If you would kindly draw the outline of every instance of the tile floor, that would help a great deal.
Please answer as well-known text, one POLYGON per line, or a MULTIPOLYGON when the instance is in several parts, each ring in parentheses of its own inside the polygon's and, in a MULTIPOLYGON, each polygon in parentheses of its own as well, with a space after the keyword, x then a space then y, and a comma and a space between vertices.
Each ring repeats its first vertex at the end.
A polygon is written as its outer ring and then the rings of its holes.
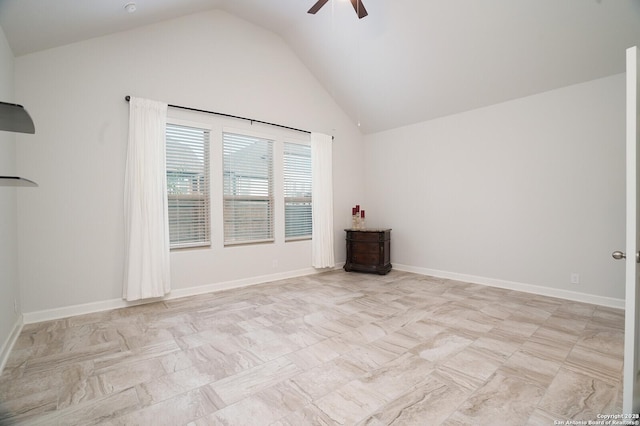
POLYGON ((336 271, 250 287, 24 326, 0 380, 1 423, 39 425, 392 425, 553 425, 555 420, 594 420, 598 414, 621 414, 621 386, 624 312, 620 310, 395 271, 383 276, 336 271))

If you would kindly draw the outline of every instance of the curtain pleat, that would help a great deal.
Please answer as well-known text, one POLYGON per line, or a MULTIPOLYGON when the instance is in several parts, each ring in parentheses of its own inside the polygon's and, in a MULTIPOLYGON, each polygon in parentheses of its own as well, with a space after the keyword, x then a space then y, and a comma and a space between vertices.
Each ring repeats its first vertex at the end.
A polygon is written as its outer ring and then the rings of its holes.
POLYGON ((124 202, 125 206, 125 265, 123 289, 123 298, 130 301, 165 296, 170 290, 170 251, 167 200, 165 135, 168 104, 149 100, 130 97, 129 134, 125 174, 124 202))
POLYGON ((312 182, 312 266, 316 268, 329 268, 335 266, 334 253, 333 208, 332 163, 332 136, 313 132, 311 136, 312 182))

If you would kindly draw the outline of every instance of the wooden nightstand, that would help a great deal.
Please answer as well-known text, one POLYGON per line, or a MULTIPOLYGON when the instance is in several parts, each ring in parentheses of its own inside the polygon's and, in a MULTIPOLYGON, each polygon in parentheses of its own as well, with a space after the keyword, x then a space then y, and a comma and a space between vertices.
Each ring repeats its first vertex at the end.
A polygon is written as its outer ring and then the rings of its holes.
POLYGON ((343 269, 348 272, 353 271, 368 272, 377 273, 383 275, 388 273, 392 268, 390 261, 390 235, 391 229, 345 229, 346 235, 346 261, 343 269))

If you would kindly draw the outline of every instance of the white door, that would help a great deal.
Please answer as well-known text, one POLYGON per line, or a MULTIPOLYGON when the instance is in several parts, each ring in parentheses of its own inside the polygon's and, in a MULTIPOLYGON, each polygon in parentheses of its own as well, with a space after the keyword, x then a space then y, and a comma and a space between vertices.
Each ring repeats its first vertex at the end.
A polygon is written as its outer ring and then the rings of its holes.
POLYGON ((640 399, 639 362, 638 309, 640 309, 640 293, 638 283, 639 269, 637 259, 640 246, 640 222, 638 217, 640 196, 639 197, 640 183, 637 168, 640 151, 638 147, 639 140, 638 133, 639 92, 638 81, 638 47, 627 48, 626 57, 626 82, 627 87, 626 122, 626 162, 627 166, 626 179, 626 199, 627 203, 626 214, 626 246, 625 331, 624 365, 623 376, 623 413, 640 413, 640 399))

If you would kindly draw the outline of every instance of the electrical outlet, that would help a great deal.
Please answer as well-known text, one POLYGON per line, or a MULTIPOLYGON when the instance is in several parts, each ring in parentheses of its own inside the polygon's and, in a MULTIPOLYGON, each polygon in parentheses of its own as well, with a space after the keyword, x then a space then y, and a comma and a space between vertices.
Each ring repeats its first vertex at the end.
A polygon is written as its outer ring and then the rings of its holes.
POLYGON ((278 261, 279 260, 276 259, 272 260, 272 266, 273 268, 277 268, 278 266, 278 261))
POLYGON ((572 273, 571 274, 571 284, 579 284, 580 282, 580 277, 579 273, 574 273, 576 272, 572 273))

